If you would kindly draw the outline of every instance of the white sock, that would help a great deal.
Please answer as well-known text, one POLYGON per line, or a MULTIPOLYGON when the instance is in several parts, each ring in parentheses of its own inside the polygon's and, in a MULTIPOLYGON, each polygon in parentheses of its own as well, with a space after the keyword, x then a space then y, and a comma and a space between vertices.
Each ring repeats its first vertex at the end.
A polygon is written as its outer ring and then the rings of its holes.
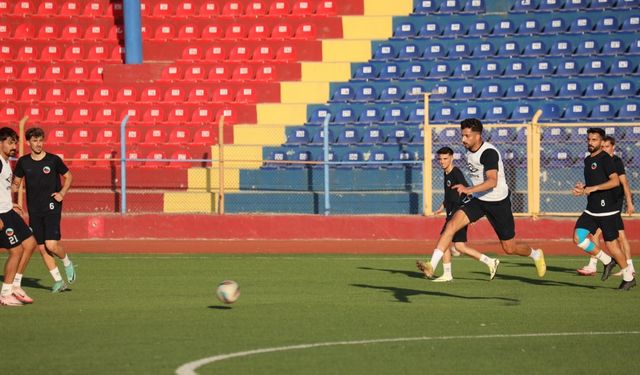
POLYGON ((451 275, 451 271, 452 271, 451 267, 451 263, 443 263, 443 267, 444 275, 452 276, 451 275))
POLYGON ((7 284, 3 283, 0 291, 0 295, 3 296, 7 296, 11 295, 12 291, 12 284, 7 284))
POLYGON ((607 254, 603 251, 601 250, 594 256, 604 264, 609 264, 612 260, 612 258, 607 254))
POLYGON ((17 273, 16 272, 13 282, 13 286, 17 287, 21 287, 22 276, 24 275, 17 273))
POLYGON ((539 250, 531 249, 531 252, 529 256, 530 257, 534 260, 537 260, 540 256, 540 252, 539 250))
POLYGON ((434 270, 436 269, 439 263, 439 262, 443 256, 443 251, 439 249, 435 249, 431 258, 430 263, 431 265, 434 270))
POLYGON ((62 281, 62 277, 58 268, 59 267, 55 267, 55 268, 49 271, 53 278, 55 282, 62 281))
POLYGON ((598 259, 595 257, 590 257, 589 263, 587 267, 592 269, 596 269, 597 267, 598 259))
POLYGON ((493 259, 483 254, 482 254, 479 260, 481 262, 487 265, 489 265, 493 260, 493 259))
POLYGON ((64 255, 66 256, 62 259, 63 264, 65 267, 70 265, 72 263, 69 258, 68 255, 64 255))
POLYGON ((632 273, 635 273, 635 270, 632 259, 630 258, 628 258, 627 261, 627 263, 632 273))
POLYGON ((634 278, 633 273, 631 269, 631 267, 627 266, 622 271, 623 280, 626 281, 630 281, 634 278))

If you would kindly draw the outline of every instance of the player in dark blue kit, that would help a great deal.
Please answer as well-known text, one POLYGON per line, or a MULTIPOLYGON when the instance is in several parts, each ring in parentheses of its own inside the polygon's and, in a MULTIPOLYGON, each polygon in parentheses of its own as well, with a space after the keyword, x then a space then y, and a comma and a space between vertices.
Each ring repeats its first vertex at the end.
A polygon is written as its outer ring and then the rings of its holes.
POLYGON ((69 283, 74 283, 76 275, 74 266, 59 242, 61 238, 61 225, 62 202, 71 185, 72 179, 71 173, 60 157, 44 151, 44 131, 40 128, 31 128, 26 131, 25 135, 32 153, 20 157, 16 165, 14 173, 13 189, 17 191, 24 178, 26 184, 27 202, 29 217, 29 221, 45 264, 54 279, 53 292, 61 292, 67 288, 62 278, 52 255, 56 256, 62 260, 69 283), (64 186, 60 180, 60 176, 64 177, 64 186))
POLYGON ((627 290, 637 285, 631 267, 628 266, 626 257, 620 248, 618 242, 618 215, 620 211, 617 196, 617 188, 620 182, 612 157, 603 151, 602 147, 606 132, 600 128, 591 128, 587 130, 588 138, 588 150, 590 154, 584 160, 584 173, 585 183, 578 182, 573 189, 574 196, 587 195, 587 207, 576 222, 574 236, 574 242, 587 253, 593 255, 605 265, 601 279, 606 281, 617 263, 622 269, 623 280, 618 289, 627 290), (599 248, 597 244, 592 241, 592 236, 600 229, 606 244, 614 259, 599 248))
MULTIPOLYGON (((453 214, 463 203, 468 196, 459 193, 452 187, 459 185, 469 186, 461 170, 453 165, 453 150, 448 147, 442 147, 437 152, 438 161, 444 173, 444 199, 442 205, 435 213, 438 214, 445 210, 447 219, 442 230, 443 231, 453 214)), ((467 239, 467 230, 468 226, 465 227, 456 232, 452 241, 453 243, 452 248, 445 250, 443 257, 443 268, 444 272, 442 276, 434 280, 434 282, 445 282, 453 280, 451 266, 451 250, 454 249, 486 264, 489 268, 490 280, 494 278, 499 264, 499 260, 490 258, 476 250, 466 245, 467 239)))

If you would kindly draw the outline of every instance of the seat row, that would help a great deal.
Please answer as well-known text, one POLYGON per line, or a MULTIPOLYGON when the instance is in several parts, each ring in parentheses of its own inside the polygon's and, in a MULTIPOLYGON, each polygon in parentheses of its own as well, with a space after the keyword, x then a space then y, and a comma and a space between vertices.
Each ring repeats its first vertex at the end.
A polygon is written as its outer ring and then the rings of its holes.
POLYGON ((533 12, 537 11, 546 12, 553 12, 561 10, 576 11, 574 10, 597 9, 624 8, 631 8, 640 6, 640 1, 636 0, 515 0, 512 9, 513 12, 533 12))
POLYGON ((484 13, 486 10, 485 0, 419 0, 415 2, 414 13, 420 14, 441 13, 445 14, 458 13, 484 13))
POLYGON ((79 44, 73 43, 65 45, 54 43, 41 45, 21 42, 19 46, 13 41, 0 41, 0 58, 4 61, 10 60, 27 61, 39 60, 44 61, 104 61, 123 62, 124 48, 116 43, 111 43, 107 42, 98 44, 88 43, 79 44))
MULTIPOLYGON (((199 150, 185 150, 183 146, 179 148, 165 146, 149 151, 149 147, 145 147, 141 149, 131 149, 126 152, 127 163, 127 167, 164 168, 168 167, 173 168, 188 168, 196 165, 204 167, 207 163, 201 158, 206 153, 199 150)), ((73 169, 80 168, 114 168, 120 166, 120 153, 110 146, 95 146, 90 148, 84 147, 52 147, 50 150, 64 160, 67 165, 73 169)))
MULTIPOLYGON (((153 127, 149 128, 139 127, 128 127, 125 131, 125 139, 127 144, 136 144, 157 145, 164 144, 173 145, 184 144, 207 145, 214 144, 218 139, 218 132, 210 126, 199 127, 192 129, 188 127, 180 126, 173 127, 153 127)), ((113 127, 108 127, 96 128, 84 126, 77 127, 55 127, 47 129, 46 140, 48 144, 58 145, 73 144, 87 145, 92 144, 104 145, 109 144, 119 144, 121 139, 120 129, 113 127)))
POLYGON ((52 64, 48 62, 38 63, 10 62, 6 61, 0 63, 0 81, 63 81, 65 80, 74 82, 87 81, 102 81, 102 77, 104 66, 100 64, 79 63, 70 61, 66 63, 52 64))

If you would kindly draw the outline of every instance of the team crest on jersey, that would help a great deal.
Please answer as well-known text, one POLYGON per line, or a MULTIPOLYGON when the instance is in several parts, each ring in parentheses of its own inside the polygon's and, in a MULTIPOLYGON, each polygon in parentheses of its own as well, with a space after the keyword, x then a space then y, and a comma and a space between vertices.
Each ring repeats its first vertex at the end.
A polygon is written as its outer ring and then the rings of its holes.
POLYGON ((43 166, 43 173, 45 174, 49 174, 51 172, 51 168, 49 166, 45 166, 44 168, 43 166))
POLYGON ((11 227, 5 229, 5 234, 8 236, 6 237, 10 237, 14 235, 14 231, 11 227))
POLYGON ((598 167, 596 166, 598 166, 596 162, 593 162, 591 165, 591 169, 594 170, 598 167))
POLYGON ((451 181, 449 180, 446 181, 447 187, 450 187, 451 185, 451 181))
POLYGON ((472 173, 474 173, 478 172, 478 169, 474 167, 471 163, 468 163, 467 166, 468 170, 472 173))

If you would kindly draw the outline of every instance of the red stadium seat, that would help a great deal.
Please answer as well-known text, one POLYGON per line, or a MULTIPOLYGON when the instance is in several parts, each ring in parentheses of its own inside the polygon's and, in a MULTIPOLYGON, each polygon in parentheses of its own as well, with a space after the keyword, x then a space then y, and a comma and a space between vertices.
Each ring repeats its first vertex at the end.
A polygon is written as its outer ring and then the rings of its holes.
POLYGON ((0 108, 0 120, 4 123, 11 122, 15 122, 19 120, 18 116, 19 116, 17 107, 14 105, 8 104, 10 105, 5 105, 0 108))
POLYGON ((66 48, 64 56, 64 60, 71 61, 77 61, 84 60, 85 53, 83 47, 79 45, 71 45, 66 48))
POLYGON ((251 52, 247 46, 245 45, 234 45, 234 46, 229 53, 228 59, 231 61, 247 61, 251 59, 251 52))
POLYGON ((207 40, 221 39, 224 36, 222 28, 218 25, 212 24, 205 26, 202 31, 201 38, 207 40))
POLYGON ((46 120, 47 122, 56 123, 64 123, 64 122, 68 121, 68 111, 66 107, 67 106, 54 106, 48 110, 46 120))
POLYGON ((71 115, 70 121, 72 122, 79 123, 88 123, 92 121, 93 119, 93 112, 90 107, 86 106, 79 106, 81 107, 76 107, 73 111, 71 115))
POLYGON ((112 40, 124 40, 124 30, 122 26, 120 25, 113 25, 109 30, 107 37, 107 39, 112 40))
POLYGON ((145 157, 146 161, 145 160, 144 165, 145 167, 156 168, 165 167, 169 164, 166 160, 166 154, 162 151, 152 151, 145 157))
POLYGON ((36 122, 40 122, 44 120, 45 118, 46 113, 43 107, 37 106, 38 105, 34 105, 30 107, 25 111, 25 115, 29 116, 29 122, 33 123, 36 122))
POLYGON ((126 129, 125 134, 126 144, 139 144, 142 138, 142 130, 139 128, 130 128, 126 129))
POLYGON ((208 88, 203 86, 203 87, 196 86, 191 89, 188 95, 187 100, 189 102, 205 102, 209 101, 210 94, 208 88))
POLYGON ((4 21, 0 21, 0 38, 7 38, 7 39, 11 37, 11 27, 8 23, 3 20, 4 21))
POLYGON ((208 73, 207 80, 212 81, 222 81, 229 80, 231 77, 231 71, 224 65, 219 65, 211 68, 208 73))
POLYGON ((282 16, 287 15, 291 13, 291 10, 288 2, 283 0, 277 0, 272 2, 271 3, 269 9, 269 15, 272 16, 282 16))
POLYGON ((116 94, 115 102, 119 102, 130 103, 136 102, 137 98, 137 93, 134 87, 121 87, 116 94))
POLYGON ((168 143, 175 144, 189 144, 191 141, 191 135, 189 129, 185 127, 173 127, 170 132, 168 139, 168 143))
POLYGON ((225 34, 225 39, 243 39, 247 37, 247 31, 246 27, 242 24, 238 23, 234 23, 229 25, 226 29, 225 34))
MULTIPOLYGON (((123 14, 123 4, 120 2, 112 2, 110 1, 107 6, 106 15, 108 16, 112 16, 116 18, 122 18, 123 14)), ((149 10, 144 7, 148 8, 148 4, 147 6, 144 1, 141 1, 141 15, 147 15, 149 10)))
POLYGON ((30 61, 39 59, 38 58, 38 48, 33 46, 34 45, 22 45, 18 50, 18 52, 16 58, 19 60, 30 61))
POLYGON ((47 91, 45 95, 44 100, 50 102, 62 102, 66 101, 66 97, 64 89, 60 87, 52 87, 47 90, 47 91))
POLYGON ((119 45, 115 47, 114 47, 111 53, 110 60, 113 61, 124 62, 125 52, 125 47, 119 45))
POLYGON ((29 23, 21 23, 16 26, 14 31, 13 38, 16 39, 32 39, 36 36, 35 26, 29 23))
POLYGON ((321 0, 318 4, 316 11, 317 16, 318 15, 329 16, 333 16, 337 15, 336 1, 332 0, 321 0))
POLYGON ((167 122, 174 123, 174 124, 188 122, 189 118, 190 112, 187 108, 181 106, 177 106, 172 108, 167 117, 167 122))
POLYGON ((261 65, 256 73, 255 80, 260 81, 275 81, 277 78, 276 73, 276 69, 274 66, 270 65, 261 65))
POLYGON ((216 113, 215 121, 218 123, 220 119, 220 118, 224 116, 224 124, 229 125, 238 123, 237 122, 237 111, 231 108, 220 108, 216 113))
POLYGON ((106 12, 106 7, 104 2, 99 0, 91 0, 86 3, 86 4, 83 10, 82 15, 92 17, 101 16, 105 14, 106 12))
POLYGON ((205 52, 205 59, 208 61, 222 61, 226 59, 226 54, 223 46, 219 45, 214 45, 212 46, 207 48, 205 52))
POLYGON ((16 3, 16 4, 14 8, 14 12, 13 13, 17 15, 25 15, 32 14, 36 13, 36 10, 32 2, 27 0, 21 0, 16 3))
POLYGON ((9 63, 4 63, 0 68, 0 80, 12 80, 17 78, 18 76, 18 68, 15 64, 8 62, 9 63))
POLYGON ((184 75, 184 79, 189 81, 193 81, 204 80, 206 76, 206 72, 207 73, 205 68, 201 66, 192 66, 186 70, 184 75))
POLYGON ((174 65, 171 65, 164 67, 161 72, 161 76, 160 79, 162 81, 171 81, 180 80, 182 77, 181 72, 179 67, 174 65))
MULTIPOLYGON (((20 101, 30 102, 33 101, 41 101, 42 99, 42 91, 39 87, 35 86, 30 86, 32 87, 28 87, 24 88, 20 96, 20 101)), ((6 92, 7 88, 5 88, 5 94, 6 96, 6 92)), ((11 89, 13 88, 8 88, 11 89)))
POLYGON ((194 123, 209 123, 213 122, 214 118, 213 114, 211 110, 203 107, 204 108, 198 108, 194 110, 191 118, 191 122, 194 123))
POLYGON ((235 98, 235 101, 241 103, 256 103, 257 101, 257 95, 255 89, 251 87, 246 87, 239 90, 238 91, 235 98))
POLYGON ((104 45, 92 45, 89 49, 88 53, 87 54, 86 60, 95 61, 100 61, 109 59, 110 55, 110 51, 108 47, 104 45))
POLYGON ((74 144, 84 144, 91 143, 93 139, 92 133, 90 129, 86 127, 80 127, 74 129, 69 140, 69 143, 74 144))
POLYGON ((232 88, 223 86, 218 86, 213 89, 211 101, 215 103, 226 103, 233 102, 235 94, 232 88))
POLYGON ((275 53, 274 52, 270 46, 265 45, 265 46, 257 46, 252 56, 252 59, 258 61, 262 61, 273 60, 274 58, 275 53))
POLYGON ((173 103, 182 102, 185 100, 185 96, 186 96, 184 89, 180 87, 174 87, 166 90, 164 94, 164 101, 173 103))
MULTIPOLYGON (((40 60, 46 61, 59 60, 62 58, 62 52, 63 54, 62 48, 56 45, 50 45, 43 48, 43 49, 40 55, 40 60)), ((46 75, 46 70, 45 73, 46 75)))
POLYGON ((295 39, 313 40, 317 39, 317 30, 315 24, 306 22, 299 24, 296 30, 295 35, 295 39))
POLYGON ((15 51, 13 47, 12 49, 12 46, 4 44, 0 44, 0 58, 4 61, 9 60, 13 60, 15 57, 15 51))
POLYGON ((87 102, 90 101, 91 95, 91 94, 90 90, 86 87, 80 86, 76 86, 70 91, 68 100, 73 103, 83 102, 87 102))
POLYGON ((134 122, 138 122, 141 120, 142 116, 141 112, 139 109, 135 108, 129 108, 124 110, 123 110, 118 118, 119 121, 121 121, 126 117, 124 116, 129 116, 128 122, 130 123, 134 122))
POLYGON ((153 8, 152 13, 153 16, 164 17, 172 15, 173 12, 173 8, 172 4, 168 1, 161 1, 157 3, 156 3, 153 8))
POLYGON ((177 36, 178 40, 190 40, 197 39, 199 34, 197 29, 195 25, 186 24, 188 25, 183 25, 179 30, 177 36))
MULTIPOLYGON (((152 12, 152 8, 151 4, 152 0, 141 0, 140 2, 141 12, 141 16, 150 16, 152 12)), ((114 16, 116 16, 116 18, 121 18, 123 14, 123 7, 121 3, 119 7, 114 7, 114 16), (120 16, 117 15, 119 14, 120 16)))
POLYGON ((167 135, 165 130, 161 128, 156 128, 154 129, 150 129, 146 131, 144 138, 144 143, 149 144, 156 145, 160 144, 165 143, 167 139, 167 135))
POLYGON ((297 60, 297 56, 294 47, 290 45, 285 45, 281 47, 277 50, 276 56, 276 60, 281 61, 295 61, 297 60))
POLYGON ((60 10, 60 15, 67 16, 76 16, 80 15, 82 11, 82 7, 79 0, 67 0, 62 6, 60 10))
POLYGON ((266 24, 262 23, 256 23, 251 26, 251 27, 248 34, 248 39, 257 40, 266 39, 270 37, 270 30, 268 26, 266 24))
POLYGON ((65 161, 68 165, 73 166, 73 168, 84 168, 92 166, 96 163, 94 160, 88 160, 93 158, 91 154, 90 150, 80 150, 75 153, 72 158, 65 161))
POLYGON ((20 73, 20 79, 23 80, 30 81, 40 79, 40 78, 42 74, 42 69, 40 65, 36 65, 30 64, 24 67, 20 73))
POLYGON ((195 3, 189 0, 182 0, 184 1, 179 2, 176 8, 176 15, 179 16, 193 16, 196 14, 197 8, 195 3))
POLYGON ((248 16, 262 16, 267 14, 267 6, 265 2, 261 0, 251 0, 247 5, 245 10, 245 14, 248 16))
POLYGON ((104 26, 100 25, 92 25, 87 28, 85 32, 84 38, 90 40, 100 40, 105 39, 107 34, 107 30, 104 26))
POLYGON ((203 2, 199 10, 199 15, 204 16, 215 16, 220 14, 220 9, 216 0, 209 0, 204 2, 203 2))
POLYGON ((255 73, 252 66, 248 64, 243 64, 241 63, 236 66, 232 74, 232 79, 235 80, 253 80, 255 73))
POLYGON ((202 58, 202 51, 201 47, 197 46, 188 46, 190 47, 185 47, 185 48, 182 53, 182 57, 180 57, 184 60, 201 60, 202 58))
POLYGON ((140 101, 143 102, 159 102, 161 99, 161 93, 159 88, 155 87, 148 87, 144 89, 143 90, 140 97, 140 101))
POLYGON ((68 142, 69 138, 69 133, 67 129, 65 128, 55 128, 48 132, 46 139, 47 143, 55 145, 65 144, 68 142))
POLYGON ((64 40, 70 40, 81 39, 82 37, 82 31, 78 25, 74 24, 68 24, 63 28, 61 33, 60 38, 64 40))
POLYGON ((148 108, 144 113, 142 119, 142 121, 152 123, 160 122, 164 121, 164 117, 165 118, 163 109, 158 107, 151 107, 153 108, 148 108))
POLYGON ((291 13, 294 15, 309 15, 313 14, 313 11, 311 3, 309 0, 298 0, 293 4, 291 13))
POLYGON ((120 163, 117 153, 114 149, 110 148, 105 148, 96 152, 96 159, 100 159, 95 162, 96 167, 115 167, 116 163, 120 163))
POLYGON ((83 81, 88 79, 89 77, 89 73, 87 68, 83 65, 74 65, 68 69, 66 78, 71 81, 83 81))
POLYGON ((5 86, 0 89, 0 101, 14 101, 18 99, 18 92, 16 88, 17 87, 9 86, 5 86))
POLYGON ((242 5, 240 1, 234 0, 229 0, 223 5, 221 15, 223 16, 232 17, 236 17, 241 16, 243 12, 242 5))
POLYGON ((59 10, 58 7, 60 6, 54 1, 48 0, 40 3, 36 12, 39 15, 46 16, 50 16, 58 14, 59 10))
POLYGON ((112 89, 108 87, 100 87, 95 90, 93 97, 93 101, 96 102, 112 102, 114 98, 114 93, 112 89))
POLYGON ((194 133, 194 137, 192 143, 198 145, 212 145, 217 143, 217 138, 211 127, 207 125, 207 127, 198 128, 194 133))
POLYGON ((279 23, 275 25, 272 31, 271 36, 272 39, 286 39, 290 38, 294 35, 294 31, 292 26, 290 24, 286 23, 282 22, 284 23, 279 23))
POLYGON ((154 34, 154 39, 158 39, 163 40, 172 39, 175 37, 176 33, 174 26, 169 24, 164 24, 157 27, 154 34))
POLYGON ((103 77, 103 73, 104 67, 101 65, 96 65, 94 64, 89 74, 89 80, 92 81, 102 81, 103 77))
POLYGON ((44 72, 42 79, 45 80, 55 81, 58 80, 63 80, 65 77, 65 72, 63 66, 59 65, 49 65, 44 72))
POLYGON ((116 111, 114 108, 110 107, 102 107, 97 111, 95 116, 94 121, 95 122, 103 124, 109 123, 116 122, 117 118, 116 117, 116 111))
POLYGON ((189 152, 183 150, 179 150, 174 152, 170 157, 171 161, 169 162, 168 167, 177 168, 186 168, 192 165, 190 161, 192 157, 189 152))
POLYGON ((60 32, 59 27, 57 24, 51 23, 44 23, 40 28, 38 32, 38 38, 43 39, 53 39, 57 38, 60 32))

